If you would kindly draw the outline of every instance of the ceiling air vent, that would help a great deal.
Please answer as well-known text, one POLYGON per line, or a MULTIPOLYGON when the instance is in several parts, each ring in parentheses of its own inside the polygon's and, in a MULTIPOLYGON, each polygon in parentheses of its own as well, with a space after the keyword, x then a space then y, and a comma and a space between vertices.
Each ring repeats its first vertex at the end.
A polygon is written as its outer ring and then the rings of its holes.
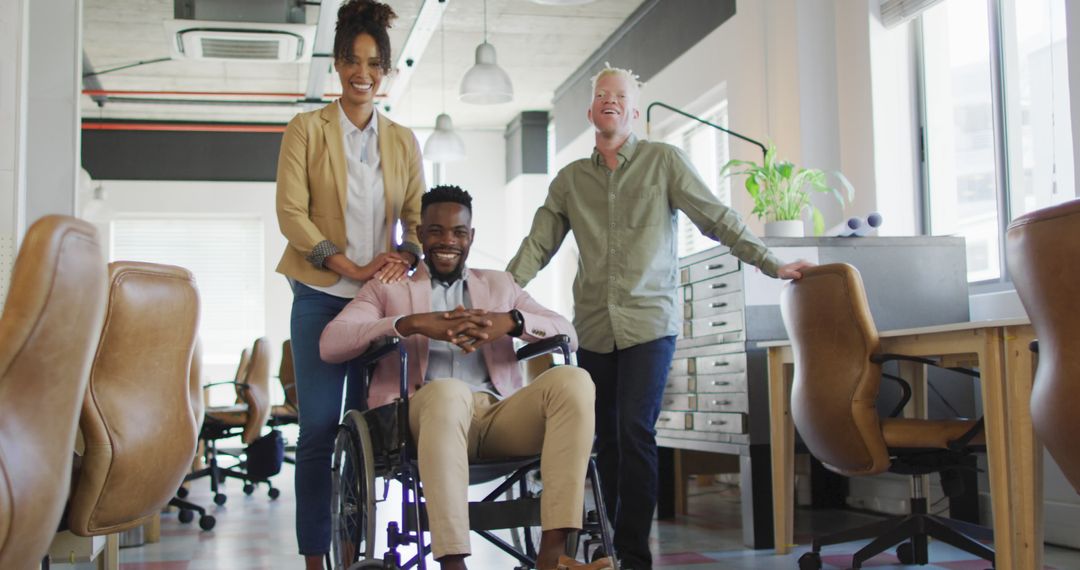
POLYGON ((297 62, 310 60, 315 26, 299 24, 223 22, 197 20, 175 19, 163 22, 169 38, 173 59, 179 59, 284 62, 297 62))

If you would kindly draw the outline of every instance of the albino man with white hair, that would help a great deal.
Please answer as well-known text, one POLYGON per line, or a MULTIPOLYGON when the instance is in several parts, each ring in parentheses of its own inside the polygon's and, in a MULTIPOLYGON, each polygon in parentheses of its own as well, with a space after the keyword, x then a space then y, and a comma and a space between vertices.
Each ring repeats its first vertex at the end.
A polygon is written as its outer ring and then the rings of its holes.
POLYGON ((652 570, 648 539, 657 499, 657 449, 654 430, 682 316, 676 296, 677 274, 676 210, 684 212, 704 235, 729 247, 734 256, 775 278, 798 279, 809 262, 782 263, 748 230, 738 214, 718 201, 681 150, 665 143, 640 140, 632 133, 632 122, 639 117, 640 84, 632 71, 606 66, 593 79, 593 97, 586 114, 596 133, 593 155, 566 165, 551 183, 545 204, 536 211, 532 227, 507 269, 523 287, 551 260, 569 231, 573 231, 581 254, 574 284, 574 324, 579 336, 578 364, 590 374, 596 386, 596 447, 604 500, 615 529, 615 549, 626 570, 652 570))

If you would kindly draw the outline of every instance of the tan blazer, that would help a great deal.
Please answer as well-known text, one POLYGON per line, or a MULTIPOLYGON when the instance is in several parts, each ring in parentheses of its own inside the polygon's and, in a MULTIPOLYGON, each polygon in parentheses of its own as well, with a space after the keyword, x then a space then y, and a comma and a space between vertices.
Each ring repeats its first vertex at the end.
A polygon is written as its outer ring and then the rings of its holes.
MULTIPOLYGON (((328 269, 314 267, 306 258, 318 243, 328 239, 344 253, 347 243, 345 222, 347 175, 338 105, 335 101, 319 110, 298 114, 289 123, 284 133, 278 161, 276 207, 280 230, 289 242, 277 267, 279 273, 310 285, 331 286, 338 280, 338 274, 328 269)), ((416 231, 420 220, 421 197, 425 189, 421 154, 417 140, 410 130, 378 114, 379 146, 386 204, 386 252, 398 249, 393 238, 396 222, 401 219, 404 230, 404 241, 413 244, 417 254, 420 250, 416 231)))
MULTIPOLYGON (((396 335, 393 325, 398 316, 431 311, 431 280, 425 264, 421 262, 411 279, 389 285, 372 279, 323 331, 320 342, 320 355, 326 362, 342 362, 359 356, 379 337, 396 335)), ((495 312, 505 312, 516 308, 522 313, 525 325, 521 339, 527 342, 533 342, 555 335, 564 334, 570 337, 571 350, 577 349, 577 336, 573 326, 566 318, 540 304, 514 282, 510 274, 502 271, 468 269, 468 291, 473 307, 495 312)), ((501 395, 508 396, 524 385, 511 337, 503 337, 479 348, 493 384, 501 395)), ((376 407, 392 401, 400 395, 398 360, 384 357, 378 364, 369 389, 368 407, 376 407)), ((406 339, 411 394, 427 373, 429 338, 417 334, 406 339)))

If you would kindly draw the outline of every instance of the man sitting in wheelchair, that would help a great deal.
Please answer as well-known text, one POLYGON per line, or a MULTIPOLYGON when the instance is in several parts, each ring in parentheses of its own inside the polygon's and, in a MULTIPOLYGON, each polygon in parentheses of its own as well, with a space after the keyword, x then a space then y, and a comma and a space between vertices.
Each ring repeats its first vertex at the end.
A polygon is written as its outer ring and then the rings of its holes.
MULTIPOLYGON (((471 195, 456 186, 437 186, 423 196, 421 224, 418 231, 425 259, 409 280, 387 285, 373 278, 323 332, 320 343, 322 359, 339 363, 359 356, 379 337, 401 336, 408 352, 409 424, 417 445, 420 476, 427 507, 433 554, 444 570, 466 569, 465 558, 470 554, 468 500, 469 461, 540 454, 544 491, 541 495, 541 542, 535 565, 541 570, 560 568, 610 568, 607 558, 585 565, 563 556, 568 534, 582 526, 585 476, 594 434, 594 385, 585 371, 573 366, 551 367, 524 388, 511 337, 533 342, 555 335, 567 335, 576 350, 577 336, 569 320, 537 303, 504 271, 467 269, 465 265, 475 230, 471 226, 471 195)), ((397 364, 385 360, 377 368, 369 389, 369 407, 390 403, 400 394, 397 364)))

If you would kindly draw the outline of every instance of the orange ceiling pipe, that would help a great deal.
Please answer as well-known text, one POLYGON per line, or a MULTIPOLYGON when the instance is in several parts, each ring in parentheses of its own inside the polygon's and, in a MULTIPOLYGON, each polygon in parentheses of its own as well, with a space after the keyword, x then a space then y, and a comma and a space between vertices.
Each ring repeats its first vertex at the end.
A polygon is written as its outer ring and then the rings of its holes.
POLYGON ((283 133, 287 125, 246 124, 202 123, 169 123, 165 122, 155 123, 125 123, 94 122, 81 124, 83 130, 137 131, 162 131, 185 132, 231 132, 254 133, 283 133))

